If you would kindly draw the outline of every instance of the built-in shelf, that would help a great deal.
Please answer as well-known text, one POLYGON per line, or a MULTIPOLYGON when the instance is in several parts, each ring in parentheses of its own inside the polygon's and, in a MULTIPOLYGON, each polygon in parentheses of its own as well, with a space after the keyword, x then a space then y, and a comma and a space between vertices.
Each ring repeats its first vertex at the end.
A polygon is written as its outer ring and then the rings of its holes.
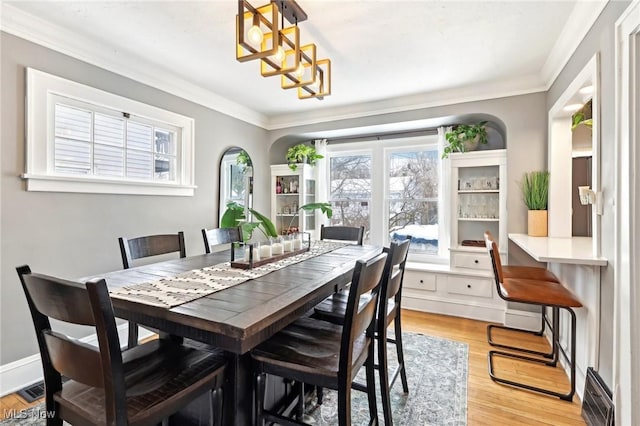
POLYGON ((510 233, 508 238, 521 248, 534 259, 540 262, 562 263, 569 264, 601 266, 606 266, 608 262, 607 259, 600 256, 595 256, 593 252, 593 240, 589 237, 569 237, 565 238, 551 237, 532 237, 525 234, 520 234, 510 233))
POLYGON ((460 190, 456 191, 460 194, 464 194, 467 193, 471 194, 476 193, 498 193, 501 191, 498 189, 492 189, 494 190, 486 189, 481 189, 477 190, 460 190))
POLYGON ((498 218, 458 218, 459 221, 465 221, 484 222, 499 222, 500 219, 498 218))

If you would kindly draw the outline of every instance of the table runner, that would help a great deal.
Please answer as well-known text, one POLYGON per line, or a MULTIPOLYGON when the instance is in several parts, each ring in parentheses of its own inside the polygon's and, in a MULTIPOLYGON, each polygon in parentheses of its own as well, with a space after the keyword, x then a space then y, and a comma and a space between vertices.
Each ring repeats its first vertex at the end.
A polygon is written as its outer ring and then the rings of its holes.
POLYGON ((110 292, 111 297, 142 303, 154 306, 170 308, 186 303, 199 298, 262 276, 285 267, 322 254, 344 247, 345 243, 322 241, 313 241, 309 251, 287 258, 248 270, 230 267, 230 262, 225 262, 212 266, 185 272, 177 275, 143 283, 122 287, 110 292))

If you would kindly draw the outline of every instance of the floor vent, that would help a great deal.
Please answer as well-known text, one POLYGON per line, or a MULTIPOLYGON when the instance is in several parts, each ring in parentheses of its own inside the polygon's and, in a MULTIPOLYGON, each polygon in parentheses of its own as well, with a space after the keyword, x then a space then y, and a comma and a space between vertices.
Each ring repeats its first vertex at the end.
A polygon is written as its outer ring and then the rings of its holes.
POLYGON ((614 407, 612 399, 612 393, 597 372, 592 367, 588 367, 582 409, 582 416, 588 426, 614 426, 614 407))
MULTIPOLYGON (((16 393, 23 398, 26 402, 30 403, 42 398, 45 396, 45 388, 44 381, 40 381, 22 389, 16 393)), ((63 376, 62 378, 62 382, 65 382, 69 379, 63 376)))

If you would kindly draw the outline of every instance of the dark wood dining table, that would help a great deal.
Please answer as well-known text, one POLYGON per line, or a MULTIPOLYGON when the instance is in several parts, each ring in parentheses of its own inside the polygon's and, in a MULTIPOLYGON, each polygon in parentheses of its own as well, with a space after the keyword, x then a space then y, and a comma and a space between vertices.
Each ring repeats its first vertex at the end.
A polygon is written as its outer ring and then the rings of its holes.
MULTIPOLYGON (((250 350, 307 312, 322 300, 349 283, 356 261, 369 259, 381 251, 381 247, 348 245, 272 272, 268 274, 171 308, 156 306, 142 302, 111 298, 116 316, 178 336, 208 344, 225 351, 229 362, 229 378, 232 382, 232 394, 224 397, 225 425, 245 426, 251 423, 253 406, 250 350)), ((110 291, 125 286, 152 281, 229 261, 229 250, 216 253, 206 254, 165 261, 83 278, 82 281, 98 278, 105 278, 110 291)), ((272 395, 272 403, 276 402, 278 395, 272 395)))

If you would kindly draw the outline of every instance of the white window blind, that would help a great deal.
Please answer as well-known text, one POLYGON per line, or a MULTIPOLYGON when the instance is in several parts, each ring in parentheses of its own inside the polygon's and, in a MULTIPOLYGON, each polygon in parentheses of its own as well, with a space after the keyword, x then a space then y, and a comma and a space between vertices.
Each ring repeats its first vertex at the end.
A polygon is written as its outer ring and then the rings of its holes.
POLYGON ((193 119, 83 85, 32 69, 27 69, 27 158, 24 176, 28 190, 45 191, 114 193, 158 195, 194 195, 193 150, 194 146, 193 119))

